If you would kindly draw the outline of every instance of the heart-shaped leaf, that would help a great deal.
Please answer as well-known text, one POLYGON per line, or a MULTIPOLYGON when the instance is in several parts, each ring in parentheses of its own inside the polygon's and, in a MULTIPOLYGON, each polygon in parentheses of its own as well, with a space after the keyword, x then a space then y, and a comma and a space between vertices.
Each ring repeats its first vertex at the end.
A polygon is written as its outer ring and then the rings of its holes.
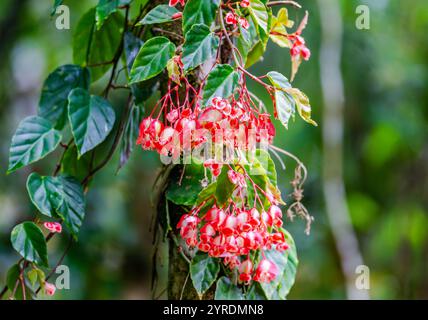
POLYGON ((43 158, 56 149, 62 138, 60 132, 54 129, 49 121, 43 118, 36 116, 30 116, 21 121, 12 139, 10 150, 8 173, 10 173, 22 167, 37 161, 43 158))
POLYGON ((38 226, 32 222, 24 222, 16 226, 15 226, 11 233, 11 242, 13 247, 25 260, 39 264, 48 267, 47 248, 45 238, 42 232, 38 226))
POLYGON ((210 26, 214 22, 220 2, 220 0, 188 0, 185 6, 183 13, 183 34, 187 33, 193 25, 200 24, 204 24, 210 26))
POLYGON ((63 199, 63 192, 61 183, 57 177, 45 176, 41 176, 37 173, 32 173, 27 180, 27 188, 30 198, 32 202, 41 213, 47 216, 51 217, 55 217, 57 209, 61 206, 63 199))
POLYGON ((238 85, 239 78, 239 74, 229 65, 218 65, 212 70, 208 76, 206 84, 204 88, 203 99, 203 103, 206 105, 210 103, 213 98, 217 97, 226 98, 230 97, 238 85))
POLYGON ((139 25, 143 25, 158 24, 173 21, 173 15, 179 13, 179 11, 174 7, 172 7, 168 5, 159 5, 147 13, 145 17, 137 24, 139 25))
POLYGON ((217 259, 212 257, 208 256, 208 254, 197 254, 192 260, 190 267, 190 275, 194 286, 199 295, 202 296, 211 286, 217 278, 218 274, 220 270, 220 266, 217 259))
POLYGON ((115 112, 108 101, 98 96, 91 96, 87 91, 80 88, 77 88, 72 91, 69 96, 69 113, 68 113, 72 131, 80 156, 91 150, 104 141, 112 129, 115 121, 115 112))
POLYGON ((83 189, 80 183, 75 179, 71 177, 67 177, 61 176, 59 179, 62 185, 63 193, 63 200, 62 204, 57 211, 58 215, 63 219, 65 224, 73 235, 76 240, 79 231, 85 216, 85 205, 83 189))
POLYGON ((42 117, 51 121, 55 127, 62 129, 67 120, 67 115, 68 95, 73 89, 79 87, 85 89, 89 89, 90 79, 89 70, 76 65, 65 65, 58 68, 50 74, 44 83, 39 104, 38 114, 42 117))
POLYGON ((195 68, 206 61, 215 58, 219 44, 219 39, 206 25, 198 24, 193 26, 187 33, 185 38, 185 42, 183 46, 183 56, 182 58, 185 70, 189 70, 195 68))
POLYGON ((175 45, 165 37, 154 37, 146 42, 141 48, 134 62, 130 75, 130 83, 134 83, 146 80, 154 77, 165 69, 169 60, 172 58, 176 49, 175 45))

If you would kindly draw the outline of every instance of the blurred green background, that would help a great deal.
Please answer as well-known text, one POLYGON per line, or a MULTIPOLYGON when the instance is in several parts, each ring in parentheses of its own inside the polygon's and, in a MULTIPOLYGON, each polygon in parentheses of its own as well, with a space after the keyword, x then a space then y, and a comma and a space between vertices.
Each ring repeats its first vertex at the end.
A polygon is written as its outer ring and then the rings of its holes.
MULTIPOLYGON (((428 298, 428 19, 427 0, 365 0, 337 0, 343 31, 340 69, 342 73, 345 99, 343 121, 344 130, 343 155, 345 198, 364 262, 370 269, 370 296, 375 299, 401 299, 428 298), (366 4, 370 10, 370 30, 356 29, 356 6, 366 4)), ((54 298, 63 299, 151 298, 151 281, 153 246, 149 227, 153 211, 150 204, 151 186, 160 165, 156 154, 135 149, 127 166, 117 174, 118 154, 109 167, 97 176, 88 195, 86 220, 78 243, 74 245, 65 260, 71 271, 71 290, 59 290, 54 298)), ((35 114, 42 84, 47 75, 60 64, 72 63, 71 41, 73 30, 82 14, 98 1, 65 1, 71 11, 71 30, 55 29, 55 18, 50 17, 51 0, 1 0, 0 5, 0 285, 4 284, 6 271, 18 258, 10 246, 9 235, 14 224, 31 218, 35 211, 27 197, 25 184, 28 174, 33 170, 46 174, 52 171, 56 158, 54 154, 41 163, 6 176, 9 143, 19 121, 26 116, 35 114)), ((305 235, 303 221, 286 222, 286 226, 296 239, 300 262, 296 283, 290 294, 289 299, 347 299, 345 280, 341 267, 341 261, 326 211, 323 183, 323 115, 325 109, 320 72, 320 48, 323 44, 319 1, 301 0, 302 6, 309 11, 309 23, 304 35, 312 52, 311 61, 303 63, 294 83, 310 97, 318 129, 298 119, 286 130, 277 125, 278 133, 274 143, 292 152, 304 161, 309 171, 309 179, 305 186, 304 203, 315 218, 310 236, 305 235)), ((260 75, 272 70, 290 74, 290 63, 288 51, 271 44, 263 61, 252 68, 253 73, 260 75)), ((291 191, 290 182, 295 164, 287 160, 287 170, 280 172, 280 188, 285 195, 291 191)), ((52 262, 59 257, 66 243, 58 239, 49 244, 52 262)), ((297 21, 303 17, 303 10, 290 9, 290 18, 297 21)), ((265 97, 260 87, 252 84, 251 89, 265 97)), ((161 280, 155 296, 161 295, 163 289, 161 280)))

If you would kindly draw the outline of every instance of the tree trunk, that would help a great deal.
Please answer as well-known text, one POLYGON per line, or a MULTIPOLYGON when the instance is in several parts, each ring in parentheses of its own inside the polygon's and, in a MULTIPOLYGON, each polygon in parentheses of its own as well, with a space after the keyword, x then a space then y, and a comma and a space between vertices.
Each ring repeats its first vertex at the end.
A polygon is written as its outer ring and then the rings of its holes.
MULTIPOLYGON (((183 299, 188 300, 205 299, 209 300, 214 298, 215 286, 213 286, 200 298, 192 284, 189 271, 189 265, 180 252, 181 248, 177 246, 176 242, 179 237, 177 233, 176 226, 181 215, 185 214, 182 207, 175 206, 169 201, 169 216, 171 229, 167 235, 168 249, 168 276, 167 293, 168 299, 177 300, 183 299)), ((162 180, 161 186, 157 192, 159 193, 157 204, 157 214, 158 218, 156 223, 162 225, 161 217, 166 214, 165 209, 165 190, 172 178, 170 174, 173 170, 166 170, 167 172, 162 180)), ((162 29, 166 31, 183 37, 181 20, 168 24, 163 24, 162 29)), ((197 88, 200 84, 200 80, 206 72, 202 66, 199 72, 196 70, 186 76, 191 84, 197 88)), ((220 59, 222 63, 229 63, 231 59, 231 48, 224 40, 221 46, 220 59)), ((153 33, 159 35, 163 35, 168 37, 179 46, 177 39, 169 36, 157 28, 155 28, 153 33)), ((167 89, 166 85, 167 81, 161 81, 161 97, 165 94, 167 89)), ((150 7, 153 7, 165 1, 154 0, 150 7)), ((178 168, 173 169, 183 170, 183 166, 177 164, 178 168)))

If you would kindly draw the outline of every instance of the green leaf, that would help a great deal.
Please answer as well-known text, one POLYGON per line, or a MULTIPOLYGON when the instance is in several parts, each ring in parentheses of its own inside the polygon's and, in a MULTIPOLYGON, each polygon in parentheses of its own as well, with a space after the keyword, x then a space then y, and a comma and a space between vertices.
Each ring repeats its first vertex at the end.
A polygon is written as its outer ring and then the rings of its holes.
POLYGON ((10 173, 22 167, 35 162, 43 158, 56 149, 60 142, 62 137, 59 131, 53 129, 52 125, 49 121, 37 116, 30 116, 21 121, 12 139, 10 150, 8 173, 10 173))
POLYGON ((174 44, 165 37, 154 37, 146 42, 141 48, 134 62, 130 76, 130 83, 134 83, 146 80, 154 77, 164 70, 168 62, 174 55, 176 48, 174 44))
POLYGON ((183 167, 184 166, 176 166, 171 173, 171 178, 170 182, 166 191, 166 198, 170 201, 178 205, 191 206, 195 204, 198 196, 202 189, 201 180, 204 179, 204 169, 203 165, 196 165, 198 164, 187 164, 183 167), (181 179, 182 174, 182 170, 185 170, 183 177, 181 179), (180 185, 180 178, 182 183, 180 185))
POLYGON ((270 71, 272 72, 267 73, 267 76, 272 85, 276 88, 282 90, 284 90, 292 87, 289 81, 285 76, 280 73, 275 71, 270 71))
POLYGON ((61 170, 60 172, 64 175, 68 175, 72 176, 81 181, 86 177, 89 172, 90 165, 92 161, 92 157, 91 153, 87 153, 79 158, 77 148, 75 144, 71 145, 65 152, 63 160, 61 163, 61 170))
POLYGON ((203 99, 203 104, 208 105, 214 97, 228 98, 231 96, 238 85, 239 79, 239 74, 229 65, 223 64, 225 65, 218 65, 212 70, 208 76, 206 84, 204 88, 203 99))
POLYGON ((102 26, 105 20, 112 14, 117 11, 118 7, 127 5, 132 1, 130 0, 99 0, 99 2, 97 6, 96 7, 96 21, 97 29, 99 30, 102 26))
POLYGON ((220 2, 220 0, 187 0, 183 13, 183 34, 187 33, 193 25, 198 24, 204 24, 210 26, 214 22, 220 2))
POLYGON ((258 41, 251 50, 248 54, 247 59, 245 66, 247 68, 248 68, 254 64, 261 60, 265 51, 265 48, 261 41, 258 41))
POLYGON ((217 179, 217 186, 215 195, 218 203, 220 207, 221 206, 225 204, 230 198, 236 186, 229 181, 228 175, 229 167, 224 165, 220 174, 217 179))
POLYGON ((303 120, 312 125, 317 126, 317 123, 313 120, 311 118, 311 108, 310 104, 309 99, 304 93, 297 89, 293 88, 290 93, 294 99, 296 104, 296 106, 298 113, 303 120))
POLYGON ((75 179, 71 177, 60 176, 59 179, 62 185, 63 193, 63 200, 62 204, 57 211, 58 215, 64 220, 64 222, 74 237, 77 240, 77 235, 82 225, 82 222, 85 216, 85 205, 83 189, 80 183, 75 179))
POLYGON ((206 25, 198 24, 193 26, 187 33, 185 38, 185 42, 183 46, 183 57, 182 57, 185 70, 189 70, 197 67, 203 63, 216 57, 217 50, 219 45, 219 39, 206 25))
POLYGON ((123 134, 121 146, 120 151, 120 157, 118 171, 127 163, 136 143, 138 136, 139 130, 139 126, 142 116, 142 111, 140 107, 134 105, 131 110, 125 129, 123 134))
POLYGON ((11 233, 11 242, 13 247, 25 260, 39 264, 47 267, 48 265, 47 248, 45 238, 42 232, 38 226, 32 222, 24 222, 16 226, 15 226, 11 233))
POLYGON ((199 295, 202 296, 211 286, 216 280, 220 270, 220 265, 217 259, 209 256, 205 254, 198 253, 192 260, 190 267, 190 274, 194 287, 199 295))
POLYGON ((137 25, 144 25, 157 24, 169 22, 173 21, 173 20, 172 16, 180 12, 174 7, 172 7, 168 5, 159 5, 153 9, 149 12, 146 15, 137 25))
POLYGON ((272 85, 276 88, 275 93, 275 105, 277 116, 286 129, 288 128, 288 124, 291 117, 294 116, 296 105, 295 101, 292 96, 288 93, 283 90, 291 89, 291 85, 286 77, 281 74, 277 72, 269 72, 267 75, 272 85))
MULTIPOLYGON (((140 49, 144 43, 141 39, 135 36, 131 32, 126 32, 124 38, 124 51, 128 74, 131 72, 132 66, 137 56, 140 49)), ((152 79, 131 85, 131 90, 134 97, 135 104, 139 105, 144 102, 156 91, 158 84, 158 79, 152 79)))
POLYGON ((112 129, 115 121, 115 112, 108 101, 98 96, 92 96, 85 90, 78 88, 72 91, 69 96, 69 118, 72 131, 80 156, 91 150, 104 141, 112 129))
POLYGON ((269 16, 268 11, 265 5, 262 1, 258 0, 250 0, 250 4, 249 9, 250 13, 253 18, 255 22, 264 32, 264 33, 268 35, 270 31, 269 28, 269 16))
POLYGON ((67 120, 67 116, 68 94, 75 88, 89 89, 90 79, 89 70, 76 65, 65 65, 58 68, 50 74, 44 83, 40 99, 38 114, 42 117, 49 120, 59 129, 63 128, 67 120))
POLYGON ((289 248, 284 252, 280 252, 274 249, 272 250, 265 251, 266 258, 276 264, 276 265, 281 272, 274 280, 269 283, 261 283, 260 285, 268 299, 285 299, 294 283, 296 275, 298 262, 296 247, 294 241, 289 233, 285 229, 281 229, 285 236, 289 248))
POLYGON ((245 295, 246 300, 266 300, 266 298, 258 282, 253 281, 245 295))
POLYGON ((38 273, 36 269, 31 269, 28 273, 27 271, 27 275, 29 282, 30 280, 30 282, 33 287, 36 283, 38 279, 38 273))
POLYGON ((278 296, 282 299, 286 298, 290 290, 294 284, 297 271, 298 261, 296 246, 294 241, 292 237, 286 230, 282 229, 282 232, 284 232, 287 243, 289 245, 289 249, 287 250, 288 256, 287 263, 284 269, 279 286, 278 292, 278 296))
POLYGON ((266 151, 262 149, 257 149, 255 154, 256 158, 261 165, 264 169, 265 173, 269 180, 273 185, 277 185, 277 174, 274 161, 272 159, 269 153, 269 152, 266 151))
POLYGON ((73 36, 73 59, 74 63, 82 66, 95 65, 90 68, 92 81, 96 81, 106 73, 111 68, 111 63, 115 56, 121 42, 121 35, 124 25, 122 16, 118 13, 114 13, 110 15, 99 30, 96 29, 95 12, 95 7, 83 15, 76 27, 73 36))
POLYGON ((245 298, 243 294, 241 289, 232 283, 228 277, 223 276, 216 282, 215 300, 245 300, 245 298))
POLYGON ((41 176, 37 173, 32 173, 27 180, 27 190, 29 194, 30 198, 32 202, 41 213, 47 216, 51 217, 55 217, 57 209, 61 206, 63 199, 63 194, 62 185, 57 177, 45 176, 41 176))

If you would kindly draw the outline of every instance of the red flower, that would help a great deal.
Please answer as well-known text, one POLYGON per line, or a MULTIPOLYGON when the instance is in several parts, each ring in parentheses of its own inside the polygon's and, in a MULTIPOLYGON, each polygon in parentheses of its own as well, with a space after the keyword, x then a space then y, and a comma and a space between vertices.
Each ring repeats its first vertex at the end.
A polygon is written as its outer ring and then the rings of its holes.
POLYGON ((249 7, 250 3, 250 1, 248 0, 243 0, 240 2, 240 6, 244 8, 249 7))
POLYGON ((238 23, 238 19, 236 15, 232 12, 228 12, 230 13, 227 13, 225 18, 225 22, 228 24, 236 25, 238 23))
POLYGON ((266 283, 270 282, 275 279, 278 273, 278 269, 276 265, 272 262, 266 259, 263 259, 259 264, 257 268, 254 276, 254 280, 260 282, 266 282, 266 283))
POLYGON ((169 6, 176 6, 179 2, 183 7, 185 4, 185 0, 170 0, 169 2, 169 6))
POLYGON ((250 259, 247 259, 240 264, 239 271, 240 275, 239 276, 239 280, 245 283, 246 283, 250 282, 252 278, 251 274, 253 270, 253 265, 250 259))
POLYGON ((45 222, 43 226, 51 232, 54 233, 61 233, 62 231, 62 227, 60 223, 54 222, 45 222))

